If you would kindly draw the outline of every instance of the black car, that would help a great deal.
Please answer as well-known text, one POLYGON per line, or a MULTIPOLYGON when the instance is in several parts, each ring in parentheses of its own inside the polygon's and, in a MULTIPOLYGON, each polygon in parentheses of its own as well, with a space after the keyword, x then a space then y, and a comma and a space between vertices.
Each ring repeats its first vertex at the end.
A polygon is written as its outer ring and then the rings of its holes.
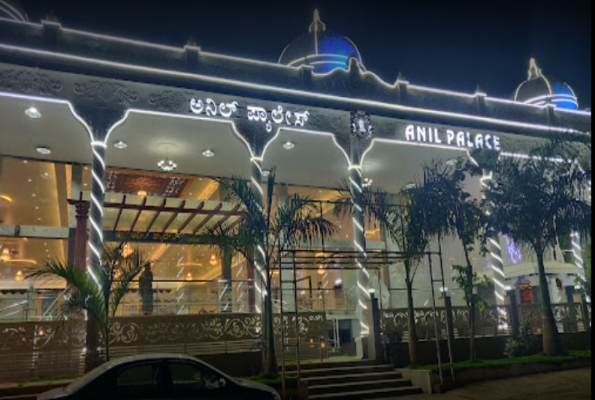
POLYGON ((193 357, 174 354, 145 354, 115 359, 96 368, 67 386, 51 390, 38 395, 37 400, 143 400, 148 399, 213 400, 280 400, 279 394, 268 386, 232 377, 193 357))

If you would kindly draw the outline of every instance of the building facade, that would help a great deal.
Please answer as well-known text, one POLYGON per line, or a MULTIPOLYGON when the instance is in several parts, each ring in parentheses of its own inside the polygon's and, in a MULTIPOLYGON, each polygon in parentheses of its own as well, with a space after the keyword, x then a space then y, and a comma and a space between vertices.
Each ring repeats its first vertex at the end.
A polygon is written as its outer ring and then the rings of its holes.
MULTIPOLYGON (((316 11, 309 30, 285 48, 277 64, 204 51, 191 41, 182 47, 172 47, 70 29, 52 17, 33 24, 15 2, 4 2, 0 9, 0 79, 0 252, 0 320, 48 318, 54 315, 65 284, 51 281, 30 282, 23 277, 49 257, 85 265, 92 272, 102 244, 127 237, 152 259, 157 314, 189 314, 211 312, 260 312, 255 268, 236 254, 220 254, 207 247, 193 245, 193 238, 207 226, 238 221, 243 210, 225 200, 216 179, 237 176, 251 181, 253 189, 265 193, 266 174, 275 169, 277 181, 273 203, 283 202, 296 192, 317 201, 321 213, 338 225, 338 232, 316 247, 321 252, 356 251, 363 256, 372 251, 399 251, 398 245, 385 238, 376 225, 356 213, 350 218, 335 217, 328 202, 336 198, 340 182, 347 181, 353 191, 371 184, 393 194, 419 179, 422 165, 433 160, 449 161, 469 157, 474 149, 496 152, 502 157, 521 157, 546 138, 559 134, 581 143, 591 143, 591 112, 578 109, 578 102, 569 84, 548 81, 532 59, 527 80, 521 83, 510 99, 493 98, 483 92, 461 93, 416 85, 401 77, 387 84, 365 66, 358 48, 351 40, 328 30, 316 11), (77 250, 77 220, 86 225, 88 245, 83 263, 77 250)), ((353 264, 351 269, 313 262, 299 266, 294 278, 290 263, 274 275, 273 287, 282 288, 286 306, 292 309, 293 286, 280 283, 296 280, 298 306, 305 310, 324 310, 333 322, 335 340, 349 341, 367 334, 366 305, 373 291, 384 308, 406 307, 402 262, 388 262, 370 269, 353 264)), ((474 265, 494 282, 484 295, 492 303, 502 304, 507 290, 518 289, 518 302, 537 302, 537 263, 504 235, 491 241, 489 255, 473 254, 474 265)), ((572 296, 576 276, 581 274, 580 238, 574 238, 551 254, 547 262, 553 302, 564 302, 572 296), (574 258, 562 255, 574 251, 574 258)), ((455 238, 447 238, 442 247, 446 289, 431 281, 426 263, 419 267, 413 299, 417 307, 429 307, 431 285, 450 292, 454 305, 464 302, 451 278, 450 265, 463 263, 463 252, 455 238)), ((122 316, 140 314, 140 298, 132 292, 121 309, 122 316)), ((479 199, 487 178, 467 178, 466 189, 479 199)))

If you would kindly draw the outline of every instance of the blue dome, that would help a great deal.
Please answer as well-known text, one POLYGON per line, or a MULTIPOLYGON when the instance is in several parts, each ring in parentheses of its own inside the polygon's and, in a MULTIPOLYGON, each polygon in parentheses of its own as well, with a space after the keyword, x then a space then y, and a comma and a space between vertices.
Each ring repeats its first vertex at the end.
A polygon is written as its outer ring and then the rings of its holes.
POLYGON ((553 82, 541 73, 541 71, 537 66, 534 59, 531 59, 528 79, 520 84, 515 92, 514 97, 515 101, 523 102, 529 104, 539 105, 552 104, 557 108, 574 110, 578 109, 578 102, 576 96, 570 86, 563 82, 553 82))
POLYGON ((349 38, 335 33, 326 29, 326 25, 319 20, 318 10, 314 11, 314 20, 309 29, 308 33, 300 36, 284 49, 278 63, 291 66, 310 65, 314 68, 314 73, 327 73, 339 68, 347 70, 350 57, 354 57, 358 62, 362 70, 364 70, 361 60, 361 56, 355 44, 349 38))

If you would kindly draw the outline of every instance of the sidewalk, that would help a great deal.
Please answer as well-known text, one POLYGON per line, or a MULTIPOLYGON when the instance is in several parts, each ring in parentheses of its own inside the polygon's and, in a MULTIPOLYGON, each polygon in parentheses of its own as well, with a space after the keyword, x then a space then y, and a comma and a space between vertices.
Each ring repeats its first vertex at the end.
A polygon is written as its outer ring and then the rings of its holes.
POLYGON ((426 394, 389 398, 379 400, 525 400, 529 399, 550 400, 586 400, 591 399, 591 367, 582 369, 528 375, 520 377, 481 382, 450 391, 444 394, 426 394))

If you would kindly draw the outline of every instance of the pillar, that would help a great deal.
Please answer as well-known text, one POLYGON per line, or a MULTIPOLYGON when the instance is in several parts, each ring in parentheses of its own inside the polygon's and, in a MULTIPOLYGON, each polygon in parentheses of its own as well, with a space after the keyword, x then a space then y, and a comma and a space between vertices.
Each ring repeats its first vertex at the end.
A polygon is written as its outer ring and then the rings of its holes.
MULTIPOLYGON (((369 291, 369 286, 370 274, 367 268, 366 256, 365 226, 364 216, 361 207, 357 205, 357 199, 352 208, 352 219, 354 235, 354 249, 357 253, 355 263, 357 267, 356 274, 356 297, 357 301, 356 310, 356 316, 360 323, 360 330, 359 334, 356 338, 356 353, 358 357, 363 357, 363 346, 365 345, 363 339, 368 337, 372 328, 368 322, 367 313, 371 312, 371 299, 369 291)), ((349 169, 349 177, 350 189, 352 197, 356 199, 362 195, 363 191, 361 183, 361 171, 359 167, 355 167, 349 169)))
POLYGON ((73 263, 77 268, 86 269, 87 249, 87 230, 89 210, 90 206, 89 202, 80 200, 75 204, 76 212, 76 231, 73 249, 73 263))
POLYGON ((518 335, 520 323, 519 318, 517 305, 516 290, 509 290, 506 294, 506 304, 510 306, 510 311, 509 318, 511 330, 513 337, 518 335))
MULTIPOLYGON (((77 212, 77 206, 74 204, 70 204, 69 209, 69 225, 68 248, 68 263, 76 265, 75 258, 76 239, 78 223, 77 212)), ((83 166, 80 164, 72 164, 71 169, 71 189, 69 195, 70 199, 78 199, 82 190, 83 166)), ((87 210, 87 219, 88 217, 88 208, 87 210)), ((85 231, 87 228, 85 225, 85 231)), ((80 265, 86 264, 84 263, 80 265)))
MULTIPOLYGON (((255 301, 255 305, 254 307, 258 313, 263 313, 263 302, 266 295, 267 270, 265 272, 264 252, 267 250, 262 248, 258 248, 254 250, 254 287, 256 291, 255 301)), ((251 160, 251 188, 262 210, 264 195, 261 183, 262 181, 262 159, 253 157, 251 160)))
POLYGON ((3 156, 4 155, 0 154, 0 194, 2 194, 2 180, 3 162, 3 156))
POLYGON ((221 268, 221 277, 222 277, 220 285, 223 285, 220 287, 219 296, 220 312, 232 312, 232 269, 233 251, 229 246, 225 246, 222 253, 221 268))
POLYGON ((103 244, 103 231, 102 227, 103 217, 103 207, 105 192, 104 180, 105 174, 105 157, 106 145, 102 142, 93 142, 92 145, 93 156, 92 169, 91 205, 90 210, 90 223, 91 225, 89 237, 89 247, 90 251, 89 258, 88 271, 97 283, 97 277, 94 273, 94 269, 99 268, 103 244))

